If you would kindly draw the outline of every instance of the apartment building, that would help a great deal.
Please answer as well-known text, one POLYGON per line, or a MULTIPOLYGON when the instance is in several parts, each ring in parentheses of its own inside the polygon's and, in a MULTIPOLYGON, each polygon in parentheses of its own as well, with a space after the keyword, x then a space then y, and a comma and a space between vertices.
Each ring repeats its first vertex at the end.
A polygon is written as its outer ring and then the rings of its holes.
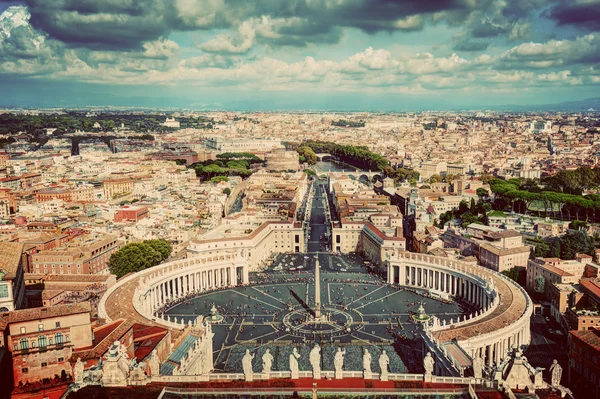
POLYGON ((543 294, 544 298, 549 299, 551 286, 555 284, 577 284, 582 277, 586 268, 585 264, 576 260, 564 260, 557 258, 543 258, 539 257, 528 261, 527 266, 526 289, 531 293, 536 292, 543 294))
POLYGON ((569 345, 568 385, 572 388, 576 397, 584 397, 588 399, 600 399, 600 330, 596 328, 586 330, 581 330, 569 331, 570 339, 568 339, 569 345))
POLYGON ((72 368, 69 362, 72 352, 80 348, 89 347, 92 343, 92 332, 90 318, 90 304, 86 302, 75 304, 62 305, 13 311, 0 314, 0 318, 6 325, 8 349, 12 355, 14 385, 37 382, 43 379, 52 379, 56 375, 65 378, 72 377, 72 368))
POLYGON ((41 251, 31 256, 31 272, 38 274, 93 274, 105 272, 107 269, 110 256, 119 249, 121 244, 117 237, 113 236, 102 236, 97 238, 78 240, 61 247, 45 251, 41 251))
POLYGON ((27 266, 27 259, 24 250, 25 244, 21 243, 7 242, 0 242, 0 312, 11 311, 25 307, 24 273, 27 266))

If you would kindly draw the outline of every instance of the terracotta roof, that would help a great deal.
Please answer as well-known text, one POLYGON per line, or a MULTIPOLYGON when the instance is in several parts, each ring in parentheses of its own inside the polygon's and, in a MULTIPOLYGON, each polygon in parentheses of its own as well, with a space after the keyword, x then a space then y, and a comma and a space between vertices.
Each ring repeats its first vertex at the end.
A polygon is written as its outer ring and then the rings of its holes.
POLYGON ((595 301, 599 301, 600 299, 600 283, 596 280, 585 280, 585 279, 580 281, 580 283, 581 287, 591 295, 595 301))
POLYGON ((97 359, 101 356, 105 354, 114 341, 117 341, 131 329, 134 323, 131 321, 120 319, 111 324, 94 329, 94 334, 95 338, 93 347, 87 350, 81 350, 72 354, 71 361, 75 361, 79 357, 83 360, 97 359), (96 338, 96 334, 100 334, 100 336, 96 338))
POLYGON ((512 230, 505 230, 507 231, 495 232, 491 232, 487 233, 487 237, 488 236, 495 239, 518 237, 522 235, 516 231, 512 230))
POLYGON ((483 242, 480 246, 481 249, 484 249, 496 255, 502 256, 505 255, 517 254, 521 253, 530 252, 530 246, 524 246, 513 248, 499 248, 495 246, 483 242))
POLYGON ((594 348, 595 350, 600 351, 600 330, 594 329, 596 328, 592 328, 587 330, 578 330, 570 331, 569 333, 578 338, 585 343, 590 346, 594 348))
POLYGON ((38 320, 82 313, 89 313, 91 309, 90 302, 82 302, 80 303, 76 303, 60 305, 56 305, 51 307, 42 307, 12 311, 13 312, 7 312, 0 314, 0 317, 5 319, 9 323, 15 323, 33 320, 38 320))
POLYGON ((24 243, 0 242, 0 270, 4 270, 7 275, 15 275, 21 263, 21 256, 23 252, 24 243))

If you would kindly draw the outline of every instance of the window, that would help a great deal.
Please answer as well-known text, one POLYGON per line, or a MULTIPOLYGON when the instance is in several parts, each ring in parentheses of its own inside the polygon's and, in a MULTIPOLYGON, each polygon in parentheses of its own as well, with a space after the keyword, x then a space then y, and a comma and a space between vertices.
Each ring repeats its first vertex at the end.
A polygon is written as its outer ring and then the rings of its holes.
POLYGON ((39 336, 38 339, 38 346, 41 348, 45 348, 47 346, 46 343, 47 341, 46 336, 39 336))
POLYGON ((25 327, 21 327, 20 329, 20 333, 23 334, 27 333, 26 332, 26 328, 25 327))
POLYGON ((28 349, 28 343, 27 339, 23 338, 19 341, 20 343, 20 348, 21 350, 25 350, 28 349))
POLYGON ((62 357, 60 357, 56 360, 59 362, 63 362, 64 360, 64 358, 62 357))
POLYGON ((62 333, 57 333, 55 336, 55 340, 57 345, 59 345, 63 343, 63 337, 62 333))
POLYGON ((8 289, 8 285, 6 284, 0 284, 0 298, 7 298, 9 295, 8 289))
POLYGON ((41 322, 38 326, 38 331, 40 332, 44 331, 44 327, 42 323, 41 322))
POLYGON ((42 368, 47 367, 47 362, 42 362, 41 365, 42 368))
POLYGON ((22 368, 22 373, 26 374, 27 372, 28 374, 28 368, 22 368))
POLYGON ((56 328, 60 328, 61 326, 59 321, 57 321, 55 325, 56 328))

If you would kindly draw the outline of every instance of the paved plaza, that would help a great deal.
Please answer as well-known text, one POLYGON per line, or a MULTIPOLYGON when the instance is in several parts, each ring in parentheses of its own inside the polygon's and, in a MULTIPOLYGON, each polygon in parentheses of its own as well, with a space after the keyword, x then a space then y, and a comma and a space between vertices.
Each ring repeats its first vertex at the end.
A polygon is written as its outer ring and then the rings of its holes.
MULTIPOLYGON (((190 321, 198 315, 209 315, 213 304, 224 317, 224 321, 212 328, 215 333, 213 345, 214 349, 215 368, 227 371, 238 370, 237 364, 232 364, 232 354, 237 360, 248 346, 260 352, 260 348, 301 346, 301 352, 309 350, 316 341, 325 347, 340 344, 353 346, 358 345, 391 346, 398 342, 409 346, 419 327, 412 322, 410 314, 416 312, 421 302, 427 313, 449 320, 465 313, 467 309, 456 303, 444 303, 416 293, 384 284, 380 279, 363 271, 353 272, 321 272, 321 292, 323 309, 328 318, 328 323, 312 324, 308 322, 314 305, 314 270, 288 271, 271 271, 278 266, 297 267, 305 262, 304 256, 283 255, 278 257, 269 271, 251 275, 251 285, 210 292, 186 300, 168 310, 168 315, 190 321)), ((360 270, 359 263, 351 258, 336 257, 333 262, 352 263, 360 270)), ((282 354, 282 359, 287 359, 287 355, 282 354)))
MULTIPOLYGON (((212 328, 215 333, 213 341, 215 370, 241 371, 240 360, 247 347, 257 354, 254 359, 258 370, 260 358, 267 348, 275 355, 274 369, 287 370, 287 360, 293 346, 299 347, 300 354, 309 351, 316 341, 323 347, 323 362, 328 365, 327 354, 335 349, 336 344, 348 348, 348 370, 353 370, 352 362, 356 361, 356 370, 361 370, 362 346, 367 346, 375 359, 383 348, 390 354, 390 369, 400 373, 419 368, 421 363, 421 344, 417 341, 420 326, 413 322, 411 316, 422 304, 426 313, 449 321, 473 310, 469 305, 430 299, 425 292, 412 291, 388 285, 379 277, 368 273, 366 262, 355 254, 339 255, 332 253, 328 239, 327 195, 324 182, 318 180, 314 187, 307 226, 307 253, 277 254, 268 268, 259 273, 250 273, 250 285, 205 293, 193 298, 188 298, 166 310, 169 316, 187 321, 195 319, 198 315, 209 316, 214 305, 225 320, 212 328), (314 323, 315 291, 314 272, 317 258, 320 266, 321 304, 325 319, 314 323)), ((305 363, 307 357, 302 356, 299 362, 301 368, 310 369, 305 363)))

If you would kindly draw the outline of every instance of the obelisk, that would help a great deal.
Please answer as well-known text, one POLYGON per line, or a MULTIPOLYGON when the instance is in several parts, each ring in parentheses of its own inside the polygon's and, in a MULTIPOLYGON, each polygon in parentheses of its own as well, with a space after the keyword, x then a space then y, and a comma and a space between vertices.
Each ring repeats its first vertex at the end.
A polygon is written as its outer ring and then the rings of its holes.
POLYGON ((317 256, 315 264, 315 319, 320 319, 321 315, 320 292, 320 268, 318 260, 318 256, 317 256))

